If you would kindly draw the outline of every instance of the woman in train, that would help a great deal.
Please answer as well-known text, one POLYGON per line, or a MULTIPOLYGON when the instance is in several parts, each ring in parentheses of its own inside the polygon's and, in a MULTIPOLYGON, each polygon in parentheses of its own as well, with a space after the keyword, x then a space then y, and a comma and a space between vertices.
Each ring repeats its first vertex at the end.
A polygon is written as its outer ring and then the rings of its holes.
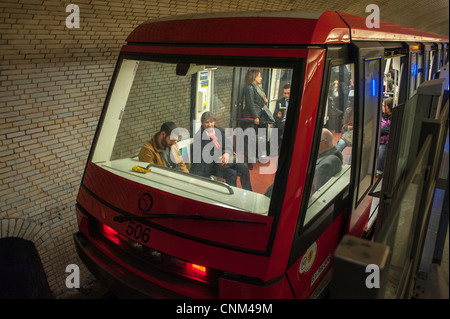
POLYGON ((245 155, 247 159, 249 169, 253 169, 253 165, 256 161, 256 154, 249 154, 248 149, 249 142, 254 144, 252 145, 258 145, 255 143, 257 136, 258 128, 266 127, 266 123, 262 120, 263 107, 269 103, 265 93, 261 87, 262 81, 261 69, 250 69, 247 75, 246 81, 247 85, 244 92, 245 106, 243 110, 242 116, 244 119, 242 126, 243 130, 250 128, 254 129, 254 133, 252 140, 248 142, 248 136, 245 137, 245 155))
POLYGON ((383 101, 382 109, 383 113, 381 123, 380 141, 379 148, 377 166, 377 175, 381 175, 384 169, 389 135, 391 122, 392 113, 393 105, 393 98, 388 98, 383 101))
POLYGON ((248 85, 245 89, 244 97, 245 95, 245 107, 243 111, 243 119, 251 119, 256 126, 262 124, 260 120, 262 109, 268 102, 268 100, 265 93, 260 86, 262 82, 261 70, 257 69, 250 69, 247 75, 247 81, 248 85))

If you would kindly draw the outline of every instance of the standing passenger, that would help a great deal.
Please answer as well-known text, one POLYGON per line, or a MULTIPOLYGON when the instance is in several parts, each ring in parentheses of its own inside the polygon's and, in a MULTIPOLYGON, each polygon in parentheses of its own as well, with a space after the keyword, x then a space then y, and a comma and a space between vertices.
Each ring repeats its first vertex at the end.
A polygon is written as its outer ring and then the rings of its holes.
POLYGON ((260 125, 261 112, 264 105, 268 103, 268 101, 265 93, 260 86, 262 82, 261 70, 257 69, 253 69, 249 71, 247 77, 248 85, 245 89, 245 107, 243 111, 243 118, 251 119, 256 126, 260 125))
POLYGON ((252 128, 254 133, 251 137, 245 137, 245 156, 246 154, 249 169, 253 169, 253 165, 256 161, 255 154, 249 154, 249 142, 253 145, 257 145, 256 141, 258 128, 265 127, 265 123, 261 123, 261 117, 262 109, 268 102, 266 95, 260 85, 262 84, 262 79, 261 70, 257 69, 250 69, 247 75, 247 85, 244 92, 245 102, 245 106, 242 115, 243 118, 251 121, 254 123, 246 123, 245 121, 242 127, 244 131, 248 128, 252 128))
POLYGON ((387 150, 391 121, 393 106, 393 98, 389 98, 385 100, 384 99, 382 107, 383 114, 381 122, 380 140, 378 157, 377 168, 377 175, 381 175, 383 173, 384 169, 387 150))

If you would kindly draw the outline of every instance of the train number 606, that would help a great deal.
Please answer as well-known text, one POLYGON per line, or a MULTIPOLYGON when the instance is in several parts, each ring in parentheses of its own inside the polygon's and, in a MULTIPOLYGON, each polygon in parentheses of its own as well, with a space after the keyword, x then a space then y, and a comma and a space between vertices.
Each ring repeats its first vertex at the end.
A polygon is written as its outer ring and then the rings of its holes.
POLYGON ((140 240, 145 243, 149 242, 151 230, 149 228, 145 227, 144 228, 141 224, 137 224, 133 221, 129 221, 131 222, 129 223, 126 231, 127 235, 134 237, 136 239, 140 240))

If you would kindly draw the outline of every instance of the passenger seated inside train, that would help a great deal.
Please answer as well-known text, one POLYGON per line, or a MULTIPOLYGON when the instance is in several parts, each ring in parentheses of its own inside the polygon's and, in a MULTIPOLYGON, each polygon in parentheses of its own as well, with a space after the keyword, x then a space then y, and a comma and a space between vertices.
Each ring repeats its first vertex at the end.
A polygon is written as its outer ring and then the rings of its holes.
POLYGON ((202 154, 195 159, 195 155, 190 167, 190 173, 205 177, 214 176, 225 179, 226 183, 232 186, 237 186, 237 177, 239 177, 243 189, 252 190, 249 170, 246 164, 233 162, 234 151, 231 136, 227 137, 223 128, 215 126, 216 119, 213 113, 209 112, 204 112, 201 117, 201 128, 195 133, 193 147, 191 154, 202 154))
POLYGON ((189 171, 186 166, 181 155, 177 141, 179 136, 173 132, 177 127, 174 122, 166 122, 162 124, 159 132, 154 135, 152 139, 146 142, 141 149, 138 156, 140 161, 142 161, 182 171, 182 172, 189 173, 189 171))
POLYGON ((328 181, 334 175, 341 171, 343 162, 343 156, 341 152, 334 146, 333 141, 333 135, 330 130, 326 129, 322 129, 321 139, 320 141, 318 154, 311 193, 313 193, 328 181))

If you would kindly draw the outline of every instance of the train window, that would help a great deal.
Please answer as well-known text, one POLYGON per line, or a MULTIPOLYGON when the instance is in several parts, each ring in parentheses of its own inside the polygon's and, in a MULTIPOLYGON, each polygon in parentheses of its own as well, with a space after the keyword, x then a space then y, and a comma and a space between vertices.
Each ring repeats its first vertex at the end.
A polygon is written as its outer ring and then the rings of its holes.
POLYGON ((365 61, 364 99, 363 116, 362 149, 358 193, 358 199, 359 201, 372 184, 374 176, 375 157, 377 146, 377 132, 379 105, 379 99, 378 82, 380 78, 380 59, 373 60, 365 61))
POLYGON ((353 140, 354 77, 354 63, 332 67, 329 80, 325 115, 323 121, 323 128, 321 133, 311 192, 307 211, 304 222, 305 225, 336 197, 350 182, 350 171, 353 140))
MULTIPOLYGON (((269 134, 268 127, 274 125, 271 92, 283 92, 284 84, 291 81, 292 69, 263 68, 258 71, 242 66, 238 67, 214 65, 176 64, 122 59, 101 125, 91 159, 93 163, 115 174, 132 181, 180 196, 210 204, 267 216, 271 195, 267 191, 274 182, 277 168, 278 148, 281 138, 273 126, 269 134), (235 108, 246 98, 250 89, 256 95, 251 97, 267 105, 259 115, 259 125, 254 125, 254 113, 243 114, 235 108), (257 74, 249 83, 244 83, 242 74, 257 74)), ((287 107, 283 105, 284 115, 287 115, 287 107)), ((246 107, 251 102, 245 101, 246 107)))
POLYGON ((448 44, 443 44, 444 52, 443 50, 444 56, 444 61, 443 59, 444 63, 443 64, 445 65, 449 63, 449 51, 448 44))
POLYGON ((398 55, 397 57, 389 58, 385 59, 384 82, 383 89, 384 87, 383 96, 386 97, 393 97, 394 105, 398 105, 398 101, 400 86, 401 73, 402 73, 401 59, 398 55))

